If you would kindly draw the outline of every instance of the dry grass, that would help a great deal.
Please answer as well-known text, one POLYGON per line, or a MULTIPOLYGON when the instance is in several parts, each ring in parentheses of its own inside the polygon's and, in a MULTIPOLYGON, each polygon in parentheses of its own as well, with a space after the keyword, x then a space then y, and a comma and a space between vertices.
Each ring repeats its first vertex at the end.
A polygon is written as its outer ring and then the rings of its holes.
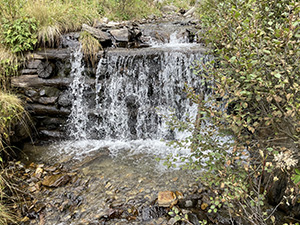
POLYGON ((6 185, 7 182, 5 182, 1 174, 0 175, 0 224, 2 225, 13 224, 11 223, 15 224, 17 219, 15 215, 14 215, 10 212, 8 207, 7 206, 3 204, 3 199, 4 195, 3 190, 6 185))
POLYGON ((97 6, 96 8, 97 1, 76 1, 42 0, 28 0, 23 8, 24 14, 28 15, 35 18, 38 22, 38 37, 39 43, 43 46, 55 46, 59 42, 59 38, 62 33, 80 30, 82 23, 86 23, 90 24, 93 22, 93 18, 97 18, 101 15, 97 12, 97 6))
POLYGON ((2 225, 13 224, 11 223, 16 224, 16 217, 12 214, 11 214, 7 208, 7 206, 2 203, 1 202, 0 200, 0 224, 2 225))
POLYGON ((98 40, 95 38, 89 33, 84 31, 85 32, 81 32, 79 41, 80 41, 82 47, 82 51, 84 54, 85 59, 87 62, 89 59, 94 67, 94 64, 97 60, 97 56, 99 51, 102 50, 102 47, 98 40))
POLYGON ((14 95, 6 93, 1 92, 0 90, 0 151, 6 151, 7 153, 6 149, 9 144, 10 140, 11 129, 16 123, 20 124, 27 130, 28 134, 30 133, 28 123, 28 121, 30 121, 28 113, 26 112, 24 108, 21 100, 14 95))

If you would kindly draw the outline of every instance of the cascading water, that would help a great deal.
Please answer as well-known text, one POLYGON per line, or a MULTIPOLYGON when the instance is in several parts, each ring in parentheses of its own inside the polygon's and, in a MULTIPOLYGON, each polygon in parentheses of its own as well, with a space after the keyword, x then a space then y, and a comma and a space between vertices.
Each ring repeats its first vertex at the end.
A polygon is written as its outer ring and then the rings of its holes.
POLYGON ((170 138, 170 134, 165 124, 165 120, 163 116, 170 114, 170 110, 174 110, 178 116, 182 119, 188 114, 195 117, 196 111, 196 106, 187 99, 184 92, 185 84, 189 86, 201 86, 199 77, 193 73, 191 67, 196 60, 203 60, 203 55, 199 53, 189 54, 174 51, 176 52, 161 52, 149 55, 137 55, 121 56, 109 55, 104 61, 100 60, 97 70, 96 79, 97 80, 96 91, 97 100, 95 112, 98 122, 93 121, 93 134, 98 133, 98 138, 130 140, 135 139, 160 139, 168 137, 170 138))
POLYGON ((190 134, 170 130, 167 124, 167 118, 173 114, 183 121, 187 120, 193 121, 197 114, 197 105, 187 98, 184 91, 185 85, 193 87, 204 93, 204 87, 200 78, 193 69, 195 65, 210 59, 198 45, 186 43, 184 38, 176 39, 176 32, 170 38, 168 43, 150 48, 134 50, 110 50, 100 60, 97 67, 94 86, 88 88, 93 90, 92 95, 88 95, 86 80, 80 50, 74 52, 71 63, 73 81, 70 90, 74 99, 69 120, 69 127, 71 138, 81 141, 69 147, 63 146, 66 151, 75 153, 79 155, 97 150, 102 147, 108 147, 113 154, 118 154, 120 149, 130 149, 136 151, 142 151, 151 152, 156 155, 164 155, 175 151, 164 144, 161 140, 179 139, 190 134), (85 149, 83 153, 81 149, 85 149))
POLYGON ((71 96, 72 94, 73 99, 71 111, 68 122, 69 126, 70 136, 75 139, 87 139, 87 130, 88 116, 86 110, 88 106, 84 98, 84 93, 87 87, 85 81, 85 77, 83 73, 84 69, 83 59, 83 55, 80 48, 73 52, 71 59, 71 66, 72 64, 71 72, 71 76, 73 80, 70 86, 71 96))

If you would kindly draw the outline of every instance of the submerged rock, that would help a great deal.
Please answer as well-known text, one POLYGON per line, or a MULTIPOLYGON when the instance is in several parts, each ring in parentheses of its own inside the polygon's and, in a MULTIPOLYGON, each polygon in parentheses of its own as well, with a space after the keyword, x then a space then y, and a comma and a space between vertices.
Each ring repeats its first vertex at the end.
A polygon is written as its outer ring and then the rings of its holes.
POLYGON ((69 182, 71 178, 69 175, 65 174, 56 174, 58 175, 46 176, 42 182, 43 185, 47 187, 58 187, 63 186, 69 182))

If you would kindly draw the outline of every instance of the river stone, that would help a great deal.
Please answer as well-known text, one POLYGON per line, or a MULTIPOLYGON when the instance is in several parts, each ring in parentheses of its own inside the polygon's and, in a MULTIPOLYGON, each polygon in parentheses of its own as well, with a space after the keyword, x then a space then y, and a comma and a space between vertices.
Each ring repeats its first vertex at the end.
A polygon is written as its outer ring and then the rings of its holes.
POLYGON ((158 193, 158 205, 162 207, 173 207, 178 201, 178 200, 174 192, 168 191, 163 191, 158 193))
POLYGON ((130 38, 130 35, 128 29, 124 28, 122 29, 118 29, 110 30, 111 35, 117 40, 115 41, 125 42, 129 42, 130 38))
POLYGON ((58 175, 46 176, 42 182, 42 186, 43 185, 47 187, 59 187, 64 185, 68 183, 71 178, 69 175, 65 174, 56 174, 58 175))

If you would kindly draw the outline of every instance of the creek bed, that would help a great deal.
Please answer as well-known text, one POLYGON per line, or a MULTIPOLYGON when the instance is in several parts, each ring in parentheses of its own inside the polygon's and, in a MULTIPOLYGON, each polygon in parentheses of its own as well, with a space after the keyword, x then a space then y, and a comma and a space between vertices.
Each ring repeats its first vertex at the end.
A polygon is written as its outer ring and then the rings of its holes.
MULTIPOLYGON (((43 216, 45 224, 58 224, 62 225, 81 224, 151 224, 166 224, 169 218, 167 213, 169 209, 157 206, 157 196, 160 191, 178 191, 186 195, 194 193, 200 193, 201 187, 196 180, 200 173, 199 171, 188 171, 177 168, 169 168, 163 165, 162 161, 157 161, 158 156, 162 158, 166 156, 170 153, 171 149, 165 146, 162 142, 136 141, 127 142, 113 141, 108 142, 88 140, 89 141, 65 142, 48 146, 37 146, 27 145, 24 149, 24 162, 33 162, 38 165, 44 164, 50 166, 59 164, 64 166, 70 174, 76 174, 79 179, 61 187, 53 188, 46 194, 40 196, 38 201, 44 202, 45 206, 43 216)), ((38 224, 33 221, 29 224, 38 224)))

